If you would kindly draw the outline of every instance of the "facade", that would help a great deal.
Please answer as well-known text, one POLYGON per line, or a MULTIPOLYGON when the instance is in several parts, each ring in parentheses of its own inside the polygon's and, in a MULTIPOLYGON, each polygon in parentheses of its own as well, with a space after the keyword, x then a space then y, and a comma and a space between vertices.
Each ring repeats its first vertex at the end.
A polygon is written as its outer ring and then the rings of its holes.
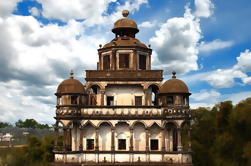
POLYGON ((89 165, 183 165, 192 165, 190 135, 190 121, 191 117, 189 107, 189 98, 190 94, 187 85, 182 81, 177 79, 174 71, 172 78, 162 83, 163 77, 163 70, 151 70, 151 48, 140 42, 135 36, 139 31, 135 22, 127 17, 129 12, 125 9, 122 13, 123 17, 115 22, 112 31, 116 36, 113 40, 98 49, 99 61, 97 64, 97 70, 86 70, 85 86, 74 78, 72 72, 70 78, 64 81, 59 85, 55 94, 57 97, 55 134, 56 132, 55 149, 54 147, 55 159, 54 165, 74 165, 78 166, 89 165))

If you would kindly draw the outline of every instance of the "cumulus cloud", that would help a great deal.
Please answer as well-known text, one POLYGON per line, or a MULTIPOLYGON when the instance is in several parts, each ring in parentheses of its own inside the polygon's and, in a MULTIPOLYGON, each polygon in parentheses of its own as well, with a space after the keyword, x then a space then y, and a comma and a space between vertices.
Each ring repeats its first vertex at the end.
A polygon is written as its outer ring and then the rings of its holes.
POLYGON ((250 72, 251 66, 251 53, 249 50, 245 50, 245 51, 240 53, 240 56, 236 58, 238 63, 231 68, 227 69, 219 69, 215 71, 213 71, 204 78, 205 82, 206 81, 212 86, 218 88, 228 88, 234 86, 236 83, 235 79, 241 79, 244 84, 251 84, 251 77, 248 76, 246 72, 250 72))
POLYGON ((209 52, 217 50, 226 48, 230 47, 235 43, 232 41, 223 41, 219 39, 215 39, 217 40, 214 40, 210 42, 204 42, 204 41, 200 43, 199 47, 199 51, 202 52, 209 52))
POLYGON ((191 13, 190 9, 186 6, 186 11, 183 17, 177 17, 169 19, 162 25, 160 29, 155 32, 155 36, 150 39, 150 43, 152 44, 153 48, 156 52, 157 55, 154 62, 154 65, 159 66, 167 71, 175 70, 179 73, 186 73, 192 70, 198 70, 197 59, 198 49, 197 45, 201 37, 201 31, 200 27, 199 20, 194 17, 191 13))
POLYGON ((214 4, 209 0, 196 0, 194 1, 196 10, 194 14, 195 16, 200 17, 204 17, 206 18, 210 17, 213 13, 214 4))
POLYGON ((29 13, 30 12, 32 16, 40 16, 40 12, 38 8, 34 7, 33 7, 29 9, 29 13))
POLYGON ((143 23, 139 24, 139 27, 144 28, 151 28, 155 26, 155 23, 148 21, 144 21, 146 22, 141 22, 143 23))
POLYGON ((6 16, 10 14, 16 7, 18 2, 22 1, 20 0, 1 0, 0 3, 0 16, 6 16))

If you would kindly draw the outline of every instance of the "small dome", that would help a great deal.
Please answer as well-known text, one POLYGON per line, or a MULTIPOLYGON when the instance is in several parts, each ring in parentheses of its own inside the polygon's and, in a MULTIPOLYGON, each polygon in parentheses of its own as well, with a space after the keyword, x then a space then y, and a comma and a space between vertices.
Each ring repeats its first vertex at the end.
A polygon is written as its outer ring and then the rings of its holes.
POLYGON ((127 10, 123 10, 122 13, 122 15, 125 17, 118 20, 114 23, 114 28, 113 26, 112 32, 117 33, 118 33, 122 30, 126 29, 131 31, 136 34, 138 32, 139 32, 136 22, 133 20, 126 17, 129 15, 129 11, 127 10))
POLYGON ((187 86, 182 80, 178 79, 176 79, 175 72, 173 72, 173 75, 172 79, 167 80, 160 88, 160 93, 189 93, 188 87, 187 86))
MULTIPOLYGON (((58 89, 57 87, 57 92, 56 92, 57 94, 70 93, 81 93, 81 94, 85 93, 85 89, 82 83, 79 81, 73 78, 73 77, 72 75, 69 79, 65 80, 59 84, 58 89)), ((70 74, 73 75, 73 73, 70 74)))

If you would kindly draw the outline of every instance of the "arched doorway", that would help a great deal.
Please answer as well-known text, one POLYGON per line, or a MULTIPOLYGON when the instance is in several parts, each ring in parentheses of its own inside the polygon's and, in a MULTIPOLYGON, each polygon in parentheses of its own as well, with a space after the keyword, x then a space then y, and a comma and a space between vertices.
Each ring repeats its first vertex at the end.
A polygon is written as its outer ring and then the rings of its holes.
POLYGON ((133 137, 134 143, 133 148, 134 146, 134 151, 145 151, 146 149, 146 140, 145 142, 146 136, 145 126, 144 124, 140 122, 136 122, 136 124, 134 124, 133 129, 133 137))
POLYGON ((110 151, 111 149, 111 130, 112 126, 108 123, 106 122, 104 122, 100 124, 99 129, 99 150, 102 151, 110 151))
POLYGON ((165 136, 166 148, 167 151, 177 151, 178 149, 178 143, 177 126, 172 122, 168 122, 165 126, 166 132, 165 136))

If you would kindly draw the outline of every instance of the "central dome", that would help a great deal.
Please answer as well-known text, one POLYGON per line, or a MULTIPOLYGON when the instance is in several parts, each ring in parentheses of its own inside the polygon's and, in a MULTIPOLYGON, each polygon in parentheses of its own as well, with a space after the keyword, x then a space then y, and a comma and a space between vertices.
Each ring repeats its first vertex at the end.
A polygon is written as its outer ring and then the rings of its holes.
POLYGON ((125 17, 118 20, 114 23, 114 26, 112 30, 113 33, 118 34, 125 31, 129 31, 133 33, 134 34, 135 34, 140 31, 139 30, 135 21, 126 17, 129 15, 129 11, 127 10, 123 10, 122 13, 122 15, 125 17))

